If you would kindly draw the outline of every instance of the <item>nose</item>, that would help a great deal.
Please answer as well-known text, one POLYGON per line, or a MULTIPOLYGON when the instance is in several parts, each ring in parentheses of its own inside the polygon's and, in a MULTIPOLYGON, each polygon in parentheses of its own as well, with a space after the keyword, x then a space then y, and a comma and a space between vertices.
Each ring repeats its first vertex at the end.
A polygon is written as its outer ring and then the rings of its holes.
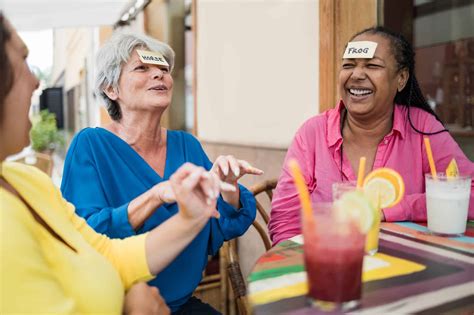
POLYGON ((34 89, 35 90, 39 88, 40 84, 40 82, 36 75, 32 73, 31 76, 32 74, 32 82, 34 89))
POLYGON ((351 73, 351 78, 357 80, 362 80, 366 78, 366 74, 363 67, 359 66, 356 66, 353 70, 352 75, 351 73))
POLYGON ((152 73, 153 77, 153 79, 162 79, 164 75, 164 73, 160 68, 156 67, 155 67, 152 73))

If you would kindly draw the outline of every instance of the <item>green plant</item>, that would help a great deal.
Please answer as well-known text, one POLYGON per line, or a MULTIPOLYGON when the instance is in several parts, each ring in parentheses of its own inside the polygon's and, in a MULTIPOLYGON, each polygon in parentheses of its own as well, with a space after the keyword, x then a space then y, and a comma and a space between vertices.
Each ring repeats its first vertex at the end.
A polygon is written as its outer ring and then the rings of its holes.
POLYGON ((32 127, 30 131, 30 136, 32 147, 35 151, 39 151, 52 150, 58 146, 64 144, 64 139, 58 130, 57 126, 56 117, 55 113, 50 113, 47 109, 41 111, 38 116, 33 117, 32 122, 32 127))

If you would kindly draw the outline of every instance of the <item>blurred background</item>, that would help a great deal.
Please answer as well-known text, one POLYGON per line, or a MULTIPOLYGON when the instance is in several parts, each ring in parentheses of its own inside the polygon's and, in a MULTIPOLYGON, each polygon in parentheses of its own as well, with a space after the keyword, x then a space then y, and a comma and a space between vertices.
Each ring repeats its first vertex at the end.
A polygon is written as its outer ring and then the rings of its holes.
MULTIPOLYGON (((73 135, 82 128, 107 124, 110 119, 103 105, 93 93, 94 57, 100 45, 115 32, 125 29, 147 34, 170 44, 176 52, 173 102, 164 119, 165 128, 188 130, 201 140, 211 160, 221 154, 231 154, 249 161, 266 172, 263 178, 244 177, 243 184, 252 185, 259 181, 278 177, 286 150, 297 128, 308 118, 335 106, 338 99, 336 81, 344 46, 352 34, 372 25, 383 25, 404 34, 416 48, 417 75, 426 98, 447 126, 468 157, 474 160, 474 0, 187 0, 0 0, 1 7, 30 48, 28 63, 41 80, 41 87, 34 95, 31 115, 36 131, 32 133, 33 146, 15 158, 26 158, 34 151, 50 155, 54 161, 51 173, 56 183, 60 183, 64 154, 73 135)), ((239 241, 239 252, 244 277, 265 249, 251 228, 239 241)), ((263 201, 265 209, 269 210, 268 202, 263 201)))

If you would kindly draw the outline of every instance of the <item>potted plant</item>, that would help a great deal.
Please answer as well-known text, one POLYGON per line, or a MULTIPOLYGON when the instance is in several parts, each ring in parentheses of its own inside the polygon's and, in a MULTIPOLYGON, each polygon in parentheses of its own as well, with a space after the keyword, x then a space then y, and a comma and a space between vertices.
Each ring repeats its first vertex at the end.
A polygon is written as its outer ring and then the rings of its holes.
POLYGON ((33 117, 32 122, 32 127, 30 131, 30 136, 32 148, 36 151, 45 153, 50 154, 58 147, 64 144, 64 139, 57 127, 56 116, 54 113, 50 113, 47 109, 41 111, 37 116, 33 117))

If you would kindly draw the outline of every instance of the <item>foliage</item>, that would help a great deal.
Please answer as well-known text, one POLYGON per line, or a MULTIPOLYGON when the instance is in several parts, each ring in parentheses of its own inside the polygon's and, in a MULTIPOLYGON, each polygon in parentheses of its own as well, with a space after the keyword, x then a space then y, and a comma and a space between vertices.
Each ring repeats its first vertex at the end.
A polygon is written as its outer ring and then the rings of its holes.
POLYGON ((30 136, 32 147, 35 151, 53 150, 60 145, 64 145, 64 139, 57 127, 56 116, 54 113, 50 113, 47 109, 41 111, 40 114, 33 118, 33 125, 30 131, 30 136))

